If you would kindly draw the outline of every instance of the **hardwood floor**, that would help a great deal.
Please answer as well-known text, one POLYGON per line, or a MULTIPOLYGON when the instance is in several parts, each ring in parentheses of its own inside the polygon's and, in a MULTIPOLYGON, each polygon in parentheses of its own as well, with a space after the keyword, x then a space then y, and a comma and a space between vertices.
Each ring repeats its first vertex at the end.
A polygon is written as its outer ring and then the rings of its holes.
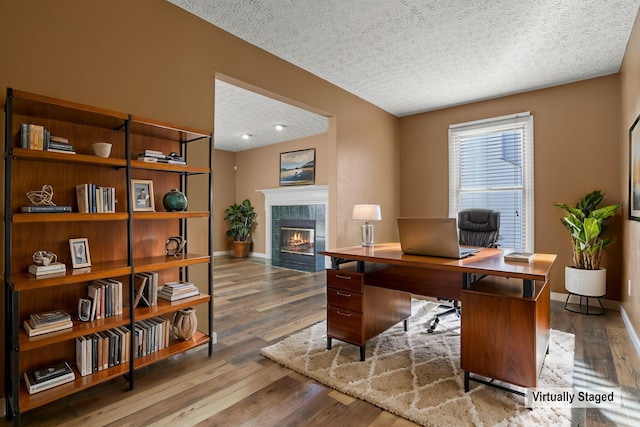
MULTIPOLYGON (((324 319, 326 314, 325 273, 305 273, 267 266, 259 260, 246 260, 223 257, 214 261, 215 317, 214 323, 218 338, 212 358, 207 357, 206 348, 188 352, 137 371, 134 391, 128 391, 124 380, 114 380, 23 414, 20 419, 25 426, 65 426, 82 425, 147 426, 152 425, 193 426, 338 426, 411 426, 415 424, 361 401, 332 390, 259 356, 259 350, 289 334, 324 319)), ((609 310, 605 316, 583 316, 563 310, 561 302, 552 302, 552 328, 576 334, 576 349, 574 383, 579 384, 595 384, 620 388, 626 406, 610 410, 573 410, 573 425, 585 426, 620 425, 637 425, 640 420, 640 361, 618 312, 609 310)), ((0 426, 7 426, 11 423, 2 418, 0 426)))

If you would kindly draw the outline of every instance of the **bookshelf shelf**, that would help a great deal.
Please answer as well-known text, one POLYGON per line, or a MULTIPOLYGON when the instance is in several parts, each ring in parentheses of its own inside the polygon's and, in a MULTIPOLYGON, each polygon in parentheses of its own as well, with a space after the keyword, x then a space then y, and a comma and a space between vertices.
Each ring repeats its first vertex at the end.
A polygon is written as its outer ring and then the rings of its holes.
MULTIPOLYGON (((208 356, 212 354, 213 305, 212 300, 212 178, 212 133, 164 123, 154 120, 8 88, 5 109, 5 206, 4 225, 5 238, 4 371, 6 417, 18 426, 21 413, 112 379, 121 378, 133 389, 136 368, 148 365, 196 347, 208 345, 208 356), (136 327, 170 322, 175 311, 194 306, 204 321, 192 339, 185 341, 171 339, 168 347, 138 358, 134 351, 136 327), (134 307, 137 275, 153 273, 159 287, 170 281, 186 280, 197 273, 195 284, 200 290, 199 295, 172 302, 160 299, 151 307, 134 307), (105 342, 120 344, 121 364, 81 376, 79 366, 87 364, 76 359, 76 344, 84 339, 95 340, 100 338, 105 342), (122 282, 108 293, 115 315, 88 321, 78 320, 78 300, 88 298, 89 284, 109 282, 122 282), (30 395, 23 379, 25 373, 51 366, 65 360, 76 373, 76 380, 30 395), (71 315, 73 327, 30 338, 22 324, 31 314, 62 309, 71 315), (79 213, 76 190, 78 184, 91 184, 83 188, 109 188, 104 203, 115 200, 115 213, 79 213), (193 225, 209 235, 206 254, 189 253, 187 245, 179 256, 166 256, 165 240, 172 236, 186 236, 193 225), (45 184, 54 189, 53 200, 57 206, 71 206, 71 213, 24 213, 21 208, 29 205, 25 193, 42 188, 45 184), (52 251, 67 268, 64 272, 37 277, 28 273, 33 253, 40 250, 52 251), (155 212, 134 212, 131 180, 149 180, 153 182, 155 212), (165 212, 162 205, 162 195, 174 189, 198 196, 199 209, 180 212, 165 212), (91 261, 89 267, 72 269, 70 239, 87 239, 91 261), (138 154, 146 150, 174 153, 187 161, 187 165, 137 161, 138 154), (76 154, 60 153, 46 150, 50 134, 58 144, 69 143, 76 154), (104 158, 93 155, 92 146, 96 142, 109 142, 112 146, 110 157, 104 158), (38 141, 39 133, 32 130, 44 128, 44 141, 38 141), (193 143, 198 154, 188 157, 193 143)), ((100 210, 100 198, 93 211, 100 210)))

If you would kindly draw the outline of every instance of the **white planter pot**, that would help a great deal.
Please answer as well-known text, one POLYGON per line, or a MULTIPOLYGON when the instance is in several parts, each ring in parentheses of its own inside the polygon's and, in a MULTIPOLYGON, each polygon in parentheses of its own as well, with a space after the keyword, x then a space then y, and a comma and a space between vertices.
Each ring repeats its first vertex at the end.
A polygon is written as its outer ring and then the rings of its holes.
POLYGON ((606 269, 592 270, 577 269, 572 267, 565 267, 565 287, 567 291, 574 294, 591 297, 603 297, 606 293, 606 269))

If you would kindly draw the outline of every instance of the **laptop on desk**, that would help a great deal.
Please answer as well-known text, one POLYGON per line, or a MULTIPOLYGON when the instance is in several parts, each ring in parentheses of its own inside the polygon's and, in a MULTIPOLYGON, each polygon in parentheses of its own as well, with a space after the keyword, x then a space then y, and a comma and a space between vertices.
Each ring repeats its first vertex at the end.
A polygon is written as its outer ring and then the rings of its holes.
POLYGON ((418 218, 400 217, 398 220, 399 235, 402 252, 406 254, 462 259, 480 250, 476 248, 460 248, 457 230, 457 223, 455 218, 418 218))

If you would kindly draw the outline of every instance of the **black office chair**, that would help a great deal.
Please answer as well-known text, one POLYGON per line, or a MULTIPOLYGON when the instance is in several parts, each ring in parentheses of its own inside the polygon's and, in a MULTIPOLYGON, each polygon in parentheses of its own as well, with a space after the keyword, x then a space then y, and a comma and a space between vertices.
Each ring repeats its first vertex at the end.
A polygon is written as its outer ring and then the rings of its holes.
MULTIPOLYGON (((473 208, 460 211, 458 215, 459 243, 462 245, 484 247, 498 247, 500 220, 500 212, 488 209, 473 208)), ((437 298, 440 300, 446 300, 450 303, 442 306, 446 308, 446 310, 437 314, 427 331, 432 334, 440 321, 441 317, 451 314, 456 314, 459 318, 460 314, 460 305, 458 300, 453 300, 442 298, 437 298)))

